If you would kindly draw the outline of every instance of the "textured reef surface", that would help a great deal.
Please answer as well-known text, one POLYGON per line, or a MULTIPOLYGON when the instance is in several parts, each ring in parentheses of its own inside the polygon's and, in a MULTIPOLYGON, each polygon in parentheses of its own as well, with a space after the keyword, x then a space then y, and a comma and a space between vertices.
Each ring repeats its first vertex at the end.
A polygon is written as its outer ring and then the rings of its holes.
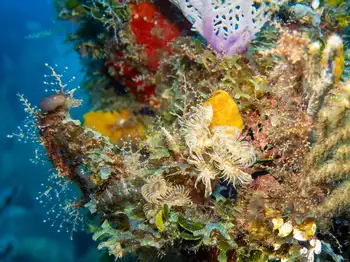
POLYGON ((48 210, 48 221, 59 230, 66 230, 73 238, 75 230, 87 230, 98 243, 96 247, 104 253, 103 262, 124 259, 143 261, 343 261, 350 257, 349 233, 350 197, 350 116, 349 42, 350 2, 339 0, 303 0, 297 1, 275 0, 156 0, 152 1, 84 0, 54 0, 58 19, 73 22, 77 29, 66 38, 80 56, 86 75, 80 86, 88 93, 93 110, 83 116, 83 121, 73 119, 69 113, 82 104, 75 92, 72 80, 64 81, 64 74, 58 66, 47 65, 44 83, 51 89, 38 106, 31 105, 24 95, 18 95, 28 115, 22 129, 9 136, 36 143, 35 162, 48 161, 54 166, 47 185, 37 198, 48 210))

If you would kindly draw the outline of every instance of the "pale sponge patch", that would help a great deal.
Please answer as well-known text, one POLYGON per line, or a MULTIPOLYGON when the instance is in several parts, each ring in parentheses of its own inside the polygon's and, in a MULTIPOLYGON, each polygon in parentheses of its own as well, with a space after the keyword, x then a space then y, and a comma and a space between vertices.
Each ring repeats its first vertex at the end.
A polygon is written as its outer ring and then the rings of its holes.
POLYGON ((263 2, 258 5, 252 0, 202 0, 171 0, 182 12, 187 19, 193 24, 192 30, 198 32, 205 38, 212 48, 221 53, 232 54, 236 54, 245 50, 249 42, 253 40, 256 33, 259 32, 266 22, 270 20, 272 8, 275 6, 272 0, 268 5, 263 2))

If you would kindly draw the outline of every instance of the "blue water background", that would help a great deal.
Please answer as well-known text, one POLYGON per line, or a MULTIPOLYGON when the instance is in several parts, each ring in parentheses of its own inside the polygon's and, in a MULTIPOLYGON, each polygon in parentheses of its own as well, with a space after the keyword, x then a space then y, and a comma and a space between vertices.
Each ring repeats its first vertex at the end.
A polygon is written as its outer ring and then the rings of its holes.
MULTIPOLYGON (((17 131, 17 127, 25 117, 23 108, 16 95, 18 93, 23 94, 33 105, 37 105, 45 93, 44 74, 50 73, 44 63, 58 66, 58 72, 62 71, 64 67, 69 66, 64 79, 68 80, 73 76, 77 77, 70 87, 78 86, 83 76, 78 56, 69 45, 63 43, 67 32, 74 30, 74 25, 70 23, 60 23, 56 21, 56 15, 51 0, 1 0, 0 5, 0 112, 1 123, 0 129, 0 203, 4 201, 2 197, 15 188, 19 188, 13 200, 0 215, 0 261, 41 262, 99 261, 99 255, 96 250, 96 244, 91 240, 91 236, 84 233, 75 234, 73 240, 69 240, 69 234, 56 232, 57 228, 52 228, 49 224, 41 222, 48 218, 46 211, 35 198, 42 189, 41 183, 45 184, 48 176, 54 172, 49 164, 43 165, 33 165, 29 160, 34 154, 35 145, 20 143, 13 139, 8 139, 7 135, 17 131), (26 36, 45 30, 52 30, 52 35, 26 40, 26 36), (4 250, 10 242, 12 248, 4 256, 4 250)), ((73 111, 74 116, 79 117, 89 109, 85 101, 82 107, 73 111)), ((77 98, 86 98, 82 91, 77 94, 77 98)))

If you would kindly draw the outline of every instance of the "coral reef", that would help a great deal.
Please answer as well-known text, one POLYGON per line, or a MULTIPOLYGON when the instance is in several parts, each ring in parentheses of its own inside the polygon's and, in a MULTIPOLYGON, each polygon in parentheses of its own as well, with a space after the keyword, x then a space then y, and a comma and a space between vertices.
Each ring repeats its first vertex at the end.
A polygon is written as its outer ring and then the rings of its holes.
MULTIPOLYGON (((349 186, 350 82, 347 75, 347 50, 345 22, 333 26, 326 16, 337 11, 337 4, 305 1, 296 4, 283 1, 190 1, 172 0, 166 4, 155 1, 57 1, 59 19, 79 21, 77 33, 69 38, 86 63, 87 71, 83 85, 89 92, 94 109, 85 115, 83 124, 70 117, 70 111, 82 102, 75 98, 74 89, 68 90, 56 68, 50 67, 53 86, 60 88, 41 100, 39 108, 32 107, 24 97, 19 96, 30 116, 31 141, 39 142, 57 171, 55 184, 73 183, 80 193, 63 208, 73 220, 83 216, 100 248, 117 259, 134 254, 142 261, 157 261, 176 252, 180 261, 342 261, 350 246, 332 233, 338 217, 349 217, 349 186), (191 32, 187 19, 198 34, 191 32)), ((12 136, 27 139, 23 129, 12 136)), ((41 195, 50 195, 50 188, 41 195)))

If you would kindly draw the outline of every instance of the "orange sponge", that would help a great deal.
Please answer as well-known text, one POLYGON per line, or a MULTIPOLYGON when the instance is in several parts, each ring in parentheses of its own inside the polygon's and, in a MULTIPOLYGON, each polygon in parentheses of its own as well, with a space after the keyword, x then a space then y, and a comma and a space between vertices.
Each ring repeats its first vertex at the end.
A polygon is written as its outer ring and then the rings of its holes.
POLYGON ((110 138, 111 142, 116 143, 120 142, 120 139, 131 139, 142 138, 144 135, 144 126, 136 120, 130 121, 132 117, 128 110, 123 110, 111 112, 105 112, 101 110, 97 111, 91 111, 84 115, 84 126, 89 127, 99 132, 104 136, 108 136, 110 138))

